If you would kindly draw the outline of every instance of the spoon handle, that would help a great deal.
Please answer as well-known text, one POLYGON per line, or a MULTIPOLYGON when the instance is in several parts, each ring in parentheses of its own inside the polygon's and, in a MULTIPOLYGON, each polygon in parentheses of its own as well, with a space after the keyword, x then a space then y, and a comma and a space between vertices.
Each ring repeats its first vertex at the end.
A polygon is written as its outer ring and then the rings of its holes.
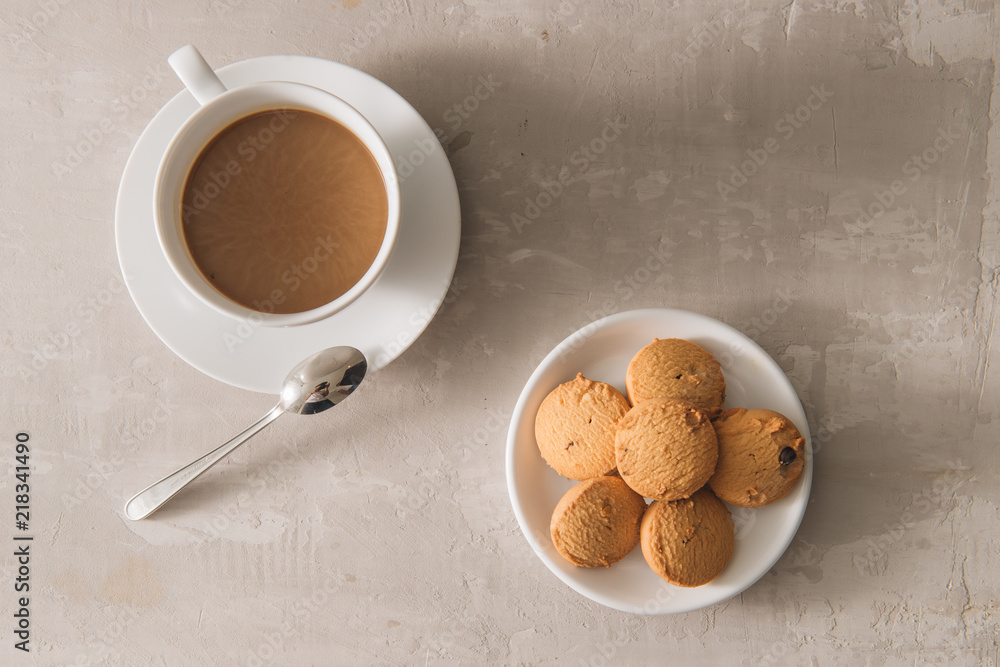
POLYGON ((124 509, 126 517, 132 520, 140 520, 154 512, 182 489, 278 417, 283 411, 280 402, 258 421, 230 440, 207 454, 156 482, 134 496, 126 503, 124 509))

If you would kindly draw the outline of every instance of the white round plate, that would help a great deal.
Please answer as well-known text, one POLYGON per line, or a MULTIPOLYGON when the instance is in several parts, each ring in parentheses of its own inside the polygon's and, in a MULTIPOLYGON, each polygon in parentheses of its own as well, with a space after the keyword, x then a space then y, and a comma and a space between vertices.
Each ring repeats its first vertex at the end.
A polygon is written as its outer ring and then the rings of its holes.
POLYGON ((402 220, 396 248, 384 272, 366 293, 344 310, 316 323, 285 328, 265 327, 230 319, 205 305, 189 291, 171 271, 157 239, 153 221, 153 186, 159 161, 173 135, 199 105, 185 88, 162 108, 139 137, 124 170, 116 207, 116 238, 119 260, 127 287, 143 318, 157 335, 177 355, 203 373, 234 386, 266 393, 277 393, 288 370, 315 351, 337 345, 351 345, 364 352, 372 369, 383 367, 398 356, 425 330, 447 293, 457 261, 460 236, 460 210, 456 184, 447 157, 430 127, 410 104, 384 83, 347 65, 305 56, 267 56, 234 63, 216 70, 223 83, 230 88, 257 81, 282 80, 309 84, 337 95, 359 110, 377 129, 396 160, 400 172, 402 220))
POLYGON ((667 614, 694 611, 727 599, 747 589, 775 564, 795 535, 807 506, 812 476, 812 449, 807 420, 797 395, 779 366, 754 342, 735 329, 709 317, 681 310, 648 309, 619 313, 585 326, 558 345, 538 366, 523 389, 512 416, 507 444, 506 471, 510 497, 520 528, 537 555, 554 574, 579 593, 605 606, 636 614, 667 614), (576 483, 559 475, 542 460, 534 436, 534 420, 540 403, 551 390, 580 372, 590 379, 610 383, 624 393, 626 368, 635 353, 658 337, 687 339, 709 350, 722 364, 727 386, 726 407, 766 408, 778 411, 793 421, 806 441, 807 457, 801 479, 791 493, 777 503, 758 509, 730 508, 736 527, 736 546, 733 558, 721 575, 709 584, 695 588, 672 587, 649 569, 638 546, 629 556, 608 568, 578 568, 559 556, 549 537, 549 521, 559 498, 576 483))

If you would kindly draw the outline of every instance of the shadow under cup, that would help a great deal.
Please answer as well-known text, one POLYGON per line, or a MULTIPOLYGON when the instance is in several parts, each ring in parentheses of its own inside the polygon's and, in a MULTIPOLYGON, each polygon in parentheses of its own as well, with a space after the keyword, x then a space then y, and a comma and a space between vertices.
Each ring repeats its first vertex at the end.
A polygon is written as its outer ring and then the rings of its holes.
POLYGON ((175 136, 161 161, 154 190, 154 218, 159 241, 172 270, 191 292, 215 310, 230 317, 271 326, 290 326, 318 321, 346 307, 370 287, 387 264, 399 233, 401 192, 392 157, 377 131, 359 112, 338 97, 308 85, 288 82, 265 82, 228 90, 198 109, 175 136), (357 162, 352 166, 343 156, 365 153, 375 163, 385 192, 385 226, 380 245, 368 239, 367 256, 362 259, 349 254, 361 252, 351 240, 369 231, 331 222, 349 216, 351 205, 328 211, 314 201, 367 204, 358 185, 357 162), (374 258, 355 282, 353 276, 343 292, 327 301, 297 312, 274 312, 293 290, 314 290, 326 277, 322 272, 337 271, 346 263, 366 262, 374 250, 374 258), (259 299, 241 298, 224 286, 272 285, 259 291, 259 299), (296 145, 315 159, 326 159, 329 164, 318 170, 296 153, 296 145), (206 257, 225 269, 227 276, 204 275, 206 257), (331 234, 316 234, 328 218, 317 215, 329 212, 331 234), (231 138, 230 155, 219 152, 231 138), (302 209, 298 203, 316 204, 302 209))

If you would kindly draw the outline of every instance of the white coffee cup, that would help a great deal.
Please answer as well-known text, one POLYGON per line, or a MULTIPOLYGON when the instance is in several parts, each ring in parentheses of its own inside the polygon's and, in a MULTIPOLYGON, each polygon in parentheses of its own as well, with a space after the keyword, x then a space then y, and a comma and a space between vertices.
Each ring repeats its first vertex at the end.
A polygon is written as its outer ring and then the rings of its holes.
POLYGON ((167 61, 201 106, 180 128, 168 146, 160 163, 154 188, 154 219, 158 238, 169 265, 184 285, 203 302, 217 311, 235 319, 252 321, 267 326, 293 326, 318 321, 343 309, 371 287, 387 264, 398 236, 400 220, 400 196, 399 181, 391 154, 377 131, 356 109, 340 98, 313 86, 287 81, 268 81, 249 84, 227 90, 196 48, 188 44, 172 54, 167 61), (329 303, 305 312, 285 314, 267 313, 247 308, 226 297, 208 282, 198 269, 184 240, 182 208, 183 191, 189 174, 200 153, 211 140, 232 123, 251 114, 274 109, 290 109, 314 112, 338 122, 360 139, 375 159, 385 184, 388 204, 388 215, 384 238, 373 262, 363 277, 345 293, 329 303))

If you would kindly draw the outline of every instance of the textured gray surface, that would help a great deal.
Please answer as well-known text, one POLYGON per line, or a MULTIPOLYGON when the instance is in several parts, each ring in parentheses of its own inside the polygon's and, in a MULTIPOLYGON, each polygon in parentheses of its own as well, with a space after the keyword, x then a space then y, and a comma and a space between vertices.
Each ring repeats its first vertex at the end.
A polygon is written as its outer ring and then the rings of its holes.
POLYGON ((998 383, 990 369, 997 294, 1000 139, 995 101, 997 32, 993 2, 643 3, 628 7, 592 2, 247 2, 15 0, 1 9, 3 70, 0 253, 3 265, 2 340, 3 540, 13 533, 11 481, 14 434, 27 429, 33 446, 32 655, 14 652, 10 633, 12 558, 3 557, 3 663, 76 664, 570 663, 839 664, 998 663, 998 383), (329 417, 280 421, 147 523, 129 524, 120 513, 123 500, 145 483, 231 436, 270 407, 273 398, 229 388, 184 365, 146 327, 121 284, 114 247, 113 212, 117 184, 131 147, 155 111, 181 88, 164 58, 190 41, 215 65, 272 53, 306 54, 342 61, 382 79, 409 100, 444 139, 462 195, 463 238, 453 295, 421 339, 329 417), (812 501, 797 539, 774 569, 744 595, 709 609, 676 617, 638 618, 599 607, 562 585, 536 558, 518 530, 506 493, 503 459, 507 418, 532 367, 557 341, 598 316, 650 305, 680 307, 713 316, 750 334, 786 369, 809 414, 817 451, 812 501), (652 253, 670 258, 664 270, 644 268, 652 253), (482 77, 495 85, 473 102, 482 77))

